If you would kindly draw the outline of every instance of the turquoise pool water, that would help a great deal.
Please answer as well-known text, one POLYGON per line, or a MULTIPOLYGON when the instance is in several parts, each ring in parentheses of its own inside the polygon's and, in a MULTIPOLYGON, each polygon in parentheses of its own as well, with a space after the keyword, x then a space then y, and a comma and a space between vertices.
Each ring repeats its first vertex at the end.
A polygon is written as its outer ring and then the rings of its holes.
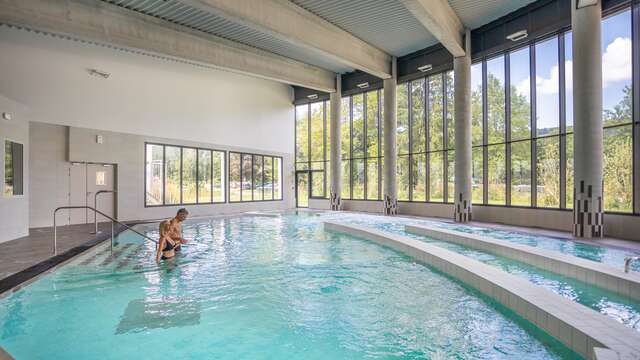
MULTIPOLYGON (((408 224, 420 224, 433 226, 437 222, 405 218, 392 218, 370 215, 334 214, 320 216, 326 220, 333 220, 372 227, 385 231, 410 237, 434 244, 475 259, 487 264, 498 267, 507 272, 524 278, 537 285, 542 286, 562 296, 589 307, 620 322, 640 332, 640 303, 631 299, 597 287, 560 275, 531 266, 527 264, 460 245, 406 232, 403 227, 408 224)), ((443 227, 447 224, 451 227, 464 228, 464 226, 440 223, 439 226, 443 227)), ((610 249, 599 247, 597 251, 621 251, 614 249, 610 249)), ((484 234, 493 237, 493 233, 487 229, 483 229, 484 234)), ((602 257, 604 259, 610 259, 620 255, 616 254, 602 257)), ((563 248, 559 244, 547 248, 563 248)), ((545 239, 551 241, 561 242, 562 240, 545 239)), ((587 244, 582 251, 586 251, 587 244)))
POLYGON ((510 312, 457 282, 394 251, 357 238, 323 232, 320 217, 286 215, 278 218, 246 217, 192 221, 184 225, 185 237, 192 239, 175 260, 158 266, 153 260, 153 243, 141 243, 140 237, 127 232, 121 236, 114 257, 109 257, 106 247, 96 249, 0 301, 0 345, 18 359, 125 359, 129 358, 258 359, 574 359, 577 355, 510 312))

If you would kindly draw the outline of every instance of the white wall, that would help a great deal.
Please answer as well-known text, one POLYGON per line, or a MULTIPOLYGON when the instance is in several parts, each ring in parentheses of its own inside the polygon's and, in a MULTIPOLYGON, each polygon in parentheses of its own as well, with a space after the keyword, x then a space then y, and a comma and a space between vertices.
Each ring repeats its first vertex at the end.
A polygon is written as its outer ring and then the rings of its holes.
POLYGON ((293 93, 290 86, 257 78, 134 54, 21 30, 0 26, 0 93, 24 104, 32 110, 37 121, 79 127, 210 143, 288 153, 293 153, 293 93), (88 75, 90 67, 111 73, 108 79, 88 75))
MULTIPOLYGON (((143 169, 144 141, 155 141, 175 144, 239 150, 284 156, 284 201, 274 202, 196 206, 195 214, 201 214, 292 207, 294 203, 291 195, 294 145, 294 123, 293 92, 291 86, 247 76, 69 40, 0 25, 0 94, 22 104, 28 113, 31 126, 25 123, 25 142, 31 129, 32 152, 25 169, 31 168, 33 177, 24 191, 32 191, 31 203, 25 206, 25 214, 31 228, 52 225, 51 213, 56 206, 67 205, 69 161, 109 162, 118 164, 119 216, 126 220, 164 217, 175 213, 175 208, 144 208, 143 169), (97 133, 105 134, 105 140, 120 143, 117 147, 91 147, 91 141, 97 133), (93 68, 110 73, 109 79, 89 75, 87 70, 93 68)), ((14 220, 3 216, 0 226, 6 226, 14 220)))
POLYGON ((0 96, 0 114, 7 112, 11 116, 11 120, 0 119, 0 217, 0 243, 5 241, 28 235, 29 205, 29 169, 28 165, 29 153, 29 117, 28 110, 22 105, 6 97, 0 96), (5 140, 9 140, 23 144, 23 195, 17 196, 8 196, 4 194, 5 166, 4 167, 5 149, 5 140))

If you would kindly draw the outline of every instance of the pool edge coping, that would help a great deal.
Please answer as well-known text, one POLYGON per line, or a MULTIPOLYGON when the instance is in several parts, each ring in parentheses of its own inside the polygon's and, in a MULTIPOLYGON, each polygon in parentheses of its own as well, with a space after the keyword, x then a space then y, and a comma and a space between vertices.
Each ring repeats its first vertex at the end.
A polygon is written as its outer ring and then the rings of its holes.
POLYGON ((593 310, 501 270, 449 250, 404 236, 362 226, 330 221, 323 221, 324 230, 340 232, 365 239, 396 250, 449 275, 468 285, 513 311, 518 315, 587 359, 609 359, 614 355, 632 359, 640 359, 640 334, 593 310))

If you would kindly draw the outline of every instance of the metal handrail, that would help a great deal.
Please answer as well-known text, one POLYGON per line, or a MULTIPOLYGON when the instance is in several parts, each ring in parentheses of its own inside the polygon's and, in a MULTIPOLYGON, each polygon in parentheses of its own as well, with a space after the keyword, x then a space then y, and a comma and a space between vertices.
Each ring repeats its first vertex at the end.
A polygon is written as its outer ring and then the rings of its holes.
POLYGON ((626 257, 624 261, 624 269, 625 273, 628 273, 630 271, 631 263, 634 261, 640 261, 640 257, 626 257))
POLYGON ((59 210, 70 209, 88 209, 93 211, 111 220, 111 252, 113 251, 114 239, 114 223, 117 223, 134 232, 146 239, 151 241, 158 245, 158 241, 155 240, 144 234, 139 232, 128 225, 123 223, 100 211, 92 207, 88 206, 63 206, 55 209, 53 215, 54 233, 54 237, 53 250, 54 256, 57 255, 57 232, 56 215, 59 210))
MULTIPOLYGON (((113 190, 100 190, 96 192, 94 196, 94 205, 97 209, 97 198, 99 194, 106 193, 117 193, 117 191, 113 190)), ((97 216, 97 212, 94 212, 94 221, 95 229, 93 233, 91 234, 98 234, 98 227, 97 216)))

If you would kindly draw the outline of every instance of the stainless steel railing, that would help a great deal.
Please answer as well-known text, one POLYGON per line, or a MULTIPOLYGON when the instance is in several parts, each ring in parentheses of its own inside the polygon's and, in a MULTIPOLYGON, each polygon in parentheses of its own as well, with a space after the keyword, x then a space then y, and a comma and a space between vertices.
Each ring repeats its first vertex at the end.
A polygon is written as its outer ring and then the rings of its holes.
POLYGON ((57 255, 57 230, 56 215, 59 210, 76 209, 88 209, 93 211, 111 220, 111 251, 113 251, 114 241, 114 224, 117 223, 132 231, 146 239, 154 242, 158 247, 158 241, 155 240, 142 233, 139 232, 131 227, 92 207, 86 206, 63 206, 55 209, 53 214, 54 234, 53 250, 54 256, 57 255))
MULTIPOLYGON (((117 191, 113 190, 100 190, 96 192, 94 196, 94 207, 97 208, 97 199, 99 194, 108 193, 117 193, 117 191)), ((98 212, 94 211, 94 223, 95 229, 93 233, 91 234, 98 234, 98 230, 97 213, 98 212)))
POLYGON ((628 273, 630 271, 631 263, 634 261, 640 261, 640 257, 626 257, 625 260, 624 265, 624 269, 625 273, 628 273))

